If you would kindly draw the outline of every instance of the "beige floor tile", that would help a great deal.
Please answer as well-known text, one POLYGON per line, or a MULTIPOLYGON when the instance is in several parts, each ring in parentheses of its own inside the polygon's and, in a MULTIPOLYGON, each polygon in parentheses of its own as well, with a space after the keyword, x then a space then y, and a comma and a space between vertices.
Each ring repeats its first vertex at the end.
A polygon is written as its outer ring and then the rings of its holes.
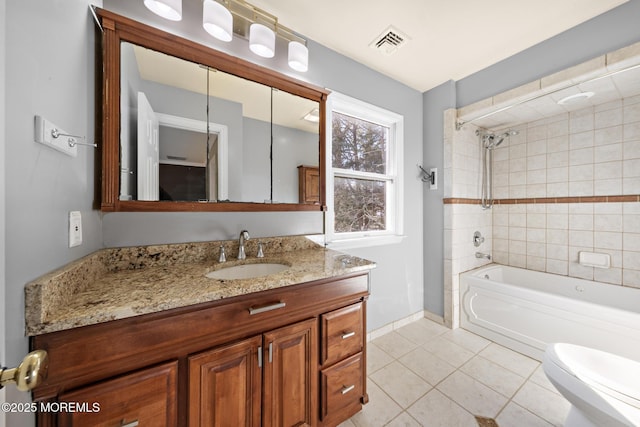
POLYGON ((413 342, 419 345, 425 344, 427 342, 431 339, 441 334, 441 331, 436 331, 429 327, 425 326, 424 322, 417 321, 409 324, 400 328, 396 330, 396 332, 413 342))
POLYGON ((456 371, 439 384, 437 389, 471 413, 475 415, 494 418, 506 404, 509 399, 498 393, 471 377, 459 371, 456 371))
POLYGON ((368 377, 373 381, 403 408, 406 408, 429 391, 432 387, 428 383, 402 364, 396 361, 390 364, 371 375, 368 377))
POLYGON ((496 420, 500 427, 551 427, 551 424, 527 410, 512 402, 510 402, 504 409, 496 419, 496 420))
POLYGON ((475 356, 459 369, 465 373, 508 398, 511 398, 524 383, 526 379, 480 356, 475 356))
POLYGON ((369 403, 363 406, 362 411, 353 416, 350 420, 358 427, 366 427, 383 426, 402 412, 402 408, 395 402, 382 390, 372 381, 368 379, 367 384, 367 391, 369 395, 369 403))
POLYGON ((471 351, 477 353, 489 345, 491 341, 465 330, 460 328, 457 329, 449 330, 440 336, 444 338, 450 340, 466 349, 471 351))
POLYGON ((386 427, 421 427, 422 425, 418 422, 406 412, 403 412, 390 422, 386 427))
POLYGON ((543 366, 541 364, 534 372, 529 379, 529 381, 533 382, 555 393, 559 394, 558 390, 557 390, 549 380, 544 372, 543 366))
POLYGON ((423 348, 439 357, 455 367, 459 367, 469 360, 476 354, 448 340, 441 337, 434 338, 422 346, 423 348))
POLYGON ((400 335, 395 331, 371 341, 394 358, 400 357, 416 348, 418 345, 400 335))
POLYGON ((512 401, 525 408, 554 425, 562 426, 570 408, 569 402, 562 396, 532 382, 528 381, 518 392, 514 397, 512 401))
POLYGON ((356 427, 356 425, 349 419, 338 425, 337 427, 356 427))
POLYGON ((423 426, 428 427, 477 427, 477 423, 474 416, 434 388, 406 411, 423 426))
POLYGON ((523 377, 529 377, 539 365, 540 363, 535 360, 514 351, 506 348, 494 343, 493 342, 479 353, 479 355, 523 377))
POLYGON ((456 368, 423 348, 418 348, 401 357, 399 361, 428 382, 430 384, 435 386, 441 381, 455 371, 456 368))
POLYGON ((433 336, 440 335, 449 331, 450 331, 450 328, 432 321, 425 318, 423 318, 415 322, 416 323, 424 327, 428 331, 429 335, 433 336))
POLYGON ((392 356, 385 352, 378 346, 371 342, 367 344, 367 373, 371 374, 382 368, 395 360, 392 356))

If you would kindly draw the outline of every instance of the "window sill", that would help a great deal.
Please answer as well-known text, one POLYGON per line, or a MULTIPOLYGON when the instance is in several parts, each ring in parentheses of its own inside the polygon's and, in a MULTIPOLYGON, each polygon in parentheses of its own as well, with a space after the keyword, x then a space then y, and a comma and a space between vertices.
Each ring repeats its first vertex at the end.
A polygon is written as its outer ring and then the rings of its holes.
POLYGON ((378 246, 398 244, 407 237, 403 235, 384 235, 386 236, 364 237, 348 239, 338 239, 326 243, 326 246, 330 249, 342 250, 345 249, 352 249, 364 247, 378 246))

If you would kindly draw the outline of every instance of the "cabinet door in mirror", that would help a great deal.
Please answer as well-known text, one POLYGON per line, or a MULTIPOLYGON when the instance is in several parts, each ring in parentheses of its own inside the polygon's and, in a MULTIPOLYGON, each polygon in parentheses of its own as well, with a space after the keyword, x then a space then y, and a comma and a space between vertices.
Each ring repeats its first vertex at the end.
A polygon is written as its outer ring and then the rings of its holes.
MULTIPOLYGON (((273 89, 273 167, 272 176, 273 198, 275 202, 290 203, 308 203, 299 199, 299 188, 303 183, 299 182, 298 166, 304 165, 318 168, 319 164, 319 103, 311 100, 296 96, 286 92, 273 89)), ((316 181, 314 185, 318 187, 311 191, 318 195, 320 183, 316 181)))

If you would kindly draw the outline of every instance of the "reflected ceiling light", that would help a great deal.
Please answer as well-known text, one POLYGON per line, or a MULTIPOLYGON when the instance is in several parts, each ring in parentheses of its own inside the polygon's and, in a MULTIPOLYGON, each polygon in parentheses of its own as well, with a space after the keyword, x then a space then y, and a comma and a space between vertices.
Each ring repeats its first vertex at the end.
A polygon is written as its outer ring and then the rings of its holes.
POLYGON ((288 47, 288 63, 291 68, 297 71, 304 72, 308 71, 308 51, 307 47, 303 44, 297 41, 290 41, 288 47))
POLYGON ((568 96, 567 96, 557 101, 557 104, 561 105, 565 105, 577 103, 584 100, 591 98, 596 93, 592 92, 583 92, 581 93, 576 94, 568 96))
POLYGON ((222 41, 228 42, 232 40, 233 26, 233 17, 230 11, 223 5, 213 0, 204 0, 203 9, 203 28, 212 36, 222 41))
POLYGON ((150 10, 156 14, 166 19, 174 21, 180 21, 182 18, 182 0, 144 0, 144 5, 150 10))
POLYGON ((319 114, 319 109, 315 108, 312 110, 303 117, 303 119, 311 122, 318 123, 320 119, 319 114))
POLYGON ((251 51, 260 56, 266 58, 272 58, 275 53, 275 33, 263 24, 253 23, 250 27, 249 43, 251 51))

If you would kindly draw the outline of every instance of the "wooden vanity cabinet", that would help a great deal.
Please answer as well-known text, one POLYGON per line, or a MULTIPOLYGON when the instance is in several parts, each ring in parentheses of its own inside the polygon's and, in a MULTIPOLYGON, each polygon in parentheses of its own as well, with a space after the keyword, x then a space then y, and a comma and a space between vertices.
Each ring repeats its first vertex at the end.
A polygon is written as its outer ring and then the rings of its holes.
POLYGON ((300 165, 298 168, 299 196, 299 203, 304 204, 320 204, 320 177, 319 168, 316 166, 308 166, 300 165))
POLYGON ((315 426, 317 417, 315 393, 317 389, 317 357, 316 318, 290 325, 228 346, 207 351, 189 358, 189 427, 222 426, 236 427, 241 426, 315 426))
POLYGON ((336 426, 359 410, 368 399, 366 389, 365 324, 369 274, 365 272, 259 292, 227 299, 35 336, 31 338, 31 348, 45 349, 49 355, 49 374, 44 383, 33 391, 34 401, 49 404, 99 402, 100 412, 70 412, 42 411, 37 413, 37 426, 104 426, 119 425, 192 427, 197 426, 336 426))
MULTIPOLYGON (((60 402, 72 404, 81 403, 87 406, 75 412, 59 412, 59 425, 64 427, 105 426, 177 426, 177 420, 177 362, 174 361, 134 373, 82 388, 73 392, 65 393, 60 396, 60 402)), ((52 406, 53 410, 57 410, 58 406, 52 406)))

